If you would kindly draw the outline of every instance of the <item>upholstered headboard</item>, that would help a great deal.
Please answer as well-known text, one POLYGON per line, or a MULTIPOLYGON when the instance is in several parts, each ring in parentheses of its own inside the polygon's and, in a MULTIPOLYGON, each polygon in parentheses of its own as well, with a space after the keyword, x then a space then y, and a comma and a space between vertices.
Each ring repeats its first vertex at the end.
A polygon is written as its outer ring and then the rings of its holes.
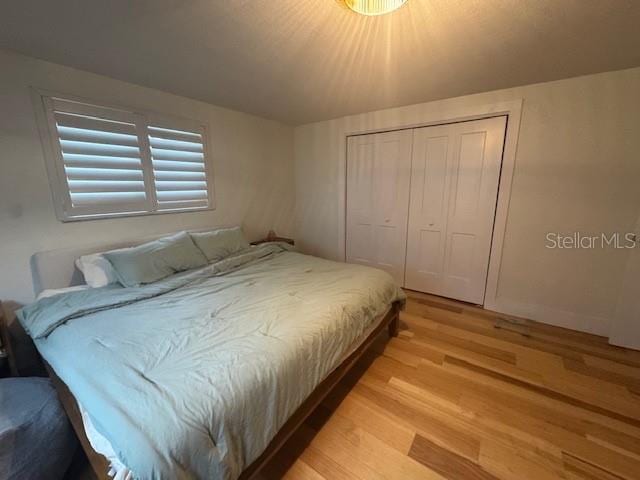
MULTIPOLYGON (((170 232, 146 237, 134 240, 97 244, 89 246, 81 246, 35 253, 31 258, 31 267, 34 289, 36 295, 46 289, 56 289, 85 284, 82 274, 76 267, 74 262, 79 256, 136 245, 175 233, 170 232)), ((227 226, 216 226, 205 228, 188 230, 195 232, 207 231, 219 228, 227 228, 227 226)))

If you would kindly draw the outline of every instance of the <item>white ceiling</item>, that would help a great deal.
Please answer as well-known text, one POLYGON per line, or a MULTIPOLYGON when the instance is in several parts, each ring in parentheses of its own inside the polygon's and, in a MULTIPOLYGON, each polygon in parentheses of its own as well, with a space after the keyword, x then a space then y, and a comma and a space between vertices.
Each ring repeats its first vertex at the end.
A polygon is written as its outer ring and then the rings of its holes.
POLYGON ((293 124, 305 123, 349 114, 609 70, 640 66, 640 0, 411 0, 398 11, 383 17, 363 17, 348 10, 337 0, 4 0, 0 8, 0 46, 39 58, 293 124))

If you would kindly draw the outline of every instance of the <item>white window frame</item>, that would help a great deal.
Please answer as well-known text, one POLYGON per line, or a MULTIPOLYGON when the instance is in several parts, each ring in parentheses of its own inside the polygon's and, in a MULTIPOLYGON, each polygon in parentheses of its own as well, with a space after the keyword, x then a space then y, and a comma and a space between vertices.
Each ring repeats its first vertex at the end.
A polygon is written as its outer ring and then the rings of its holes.
POLYGON ((32 97, 36 110, 36 115, 43 147, 45 160, 56 216, 60 221, 65 222, 136 216, 208 211, 216 208, 210 136, 208 125, 199 121, 165 114, 111 105, 104 102, 89 100, 70 95, 59 94, 42 90, 32 89, 32 97), (141 204, 131 205, 124 204, 121 210, 113 212, 113 207, 100 205, 85 207, 72 206, 53 107, 56 101, 64 102, 65 108, 76 113, 92 115, 99 111, 109 110, 110 118, 135 124, 140 151, 146 198, 141 204), (148 125, 171 129, 201 132, 207 193, 207 205, 194 207, 165 206, 160 209, 156 197, 156 190, 149 139, 148 125))

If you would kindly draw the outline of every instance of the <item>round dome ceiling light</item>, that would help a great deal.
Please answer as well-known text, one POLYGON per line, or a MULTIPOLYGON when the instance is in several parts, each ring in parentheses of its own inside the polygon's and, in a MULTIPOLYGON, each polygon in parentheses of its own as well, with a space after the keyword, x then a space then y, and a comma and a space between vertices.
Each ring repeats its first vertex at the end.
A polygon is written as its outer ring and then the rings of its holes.
POLYGON ((369 16, 374 16, 386 14, 396 10, 408 1, 406 0, 344 0, 345 4, 352 10, 358 13, 369 16))
POLYGON ((399 8, 407 2, 407 0, 344 0, 344 3, 352 10, 363 15, 383 15, 386 13, 390 13, 399 8))

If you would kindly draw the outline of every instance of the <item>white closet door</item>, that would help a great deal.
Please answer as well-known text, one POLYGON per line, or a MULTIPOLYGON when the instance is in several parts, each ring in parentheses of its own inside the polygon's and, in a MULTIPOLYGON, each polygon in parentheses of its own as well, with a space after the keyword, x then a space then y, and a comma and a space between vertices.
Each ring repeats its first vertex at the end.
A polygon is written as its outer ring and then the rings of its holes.
POLYGON ((348 138, 347 175, 346 261, 352 263, 357 263, 383 269, 390 273, 400 285, 404 284, 411 156, 412 138, 412 130, 399 131, 350 137, 348 138))
POLYGON ((506 122, 506 116, 497 118, 415 129, 414 133, 406 269, 406 287, 412 289, 479 304, 483 303, 493 228, 506 122))

